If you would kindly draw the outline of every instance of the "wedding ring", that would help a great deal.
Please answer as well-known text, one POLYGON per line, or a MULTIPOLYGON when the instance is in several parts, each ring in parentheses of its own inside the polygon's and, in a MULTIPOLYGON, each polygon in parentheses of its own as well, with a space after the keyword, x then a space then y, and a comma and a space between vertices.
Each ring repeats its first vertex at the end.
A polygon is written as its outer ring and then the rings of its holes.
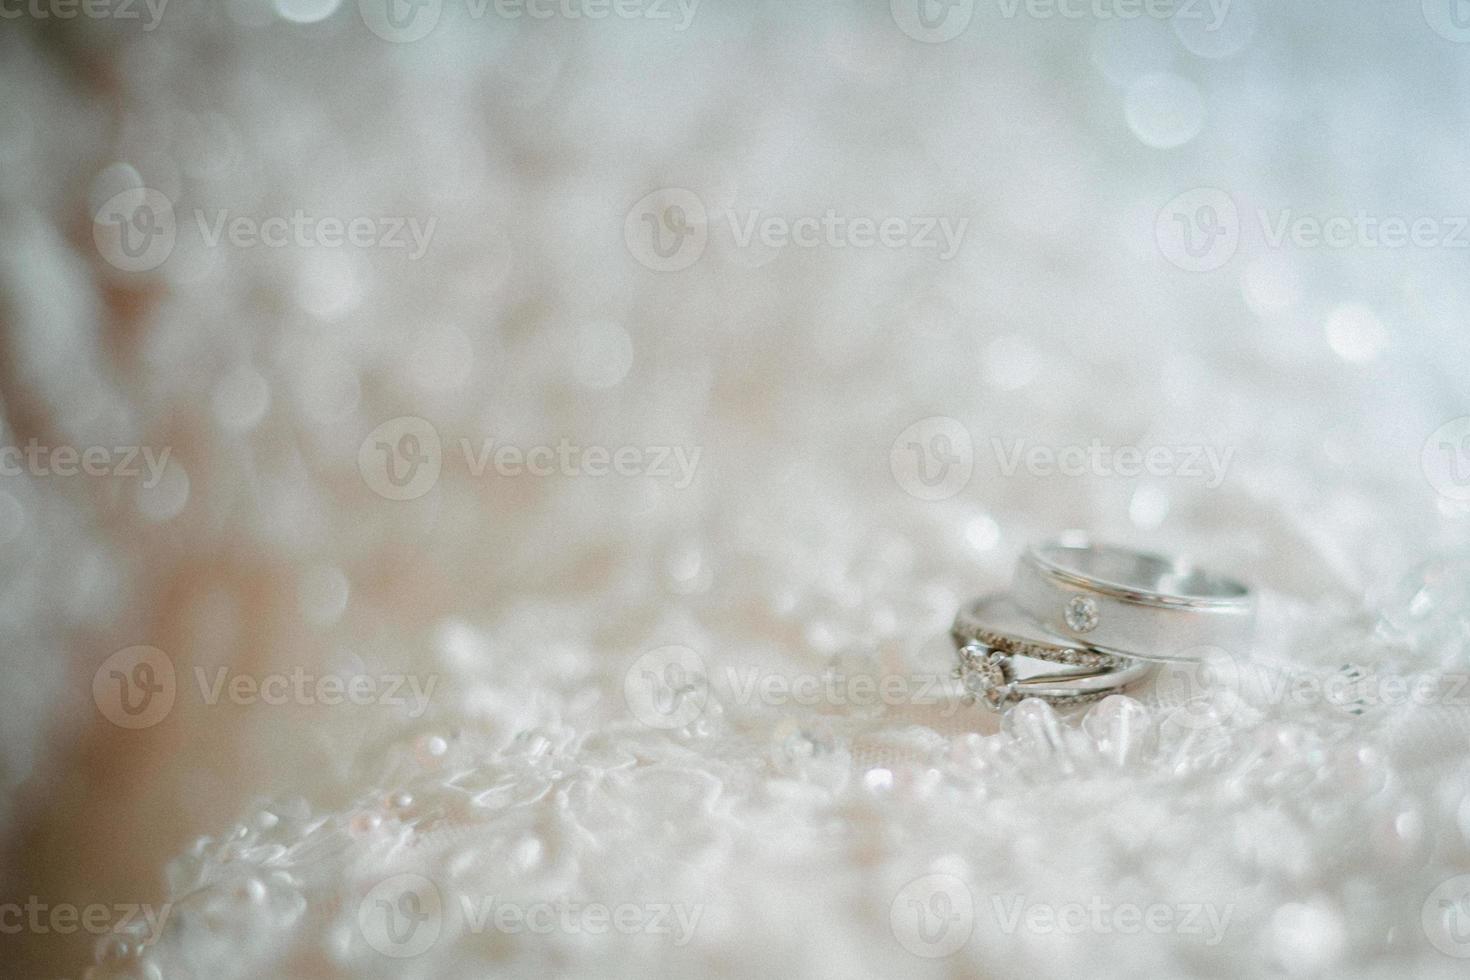
POLYGON ((1241 582, 1200 569, 1186 562, 1117 546, 1094 544, 1080 538, 1066 538, 1029 548, 1017 564, 1012 591, 1016 605, 1043 629, 1099 651, 1154 661, 1198 662, 1214 647, 1237 653, 1249 644, 1253 628, 1254 600, 1250 589, 1241 582))
POLYGON ((1060 637, 1050 636, 1026 618, 1009 597, 998 593, 980 598, 959 611, 951 631, 960 659, 954 675, 962 681, 968 696, 996 710, 1029 697, 1036 697, 1058 706, 1072 706, 1091 702, 1118 692, 1151 672, 1153 664, 1096 650, 1060 637))

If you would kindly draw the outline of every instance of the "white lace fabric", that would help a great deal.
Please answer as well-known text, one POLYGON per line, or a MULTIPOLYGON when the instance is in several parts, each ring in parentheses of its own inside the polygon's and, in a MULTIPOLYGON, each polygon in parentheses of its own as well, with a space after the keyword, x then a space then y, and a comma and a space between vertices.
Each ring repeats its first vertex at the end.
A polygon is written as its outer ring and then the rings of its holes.
POLYGON ((25 474, 0 481, 5 685, 0 695, 5 831, 23 859, 0 882, 49 902, 143 902, 168 916, 102 937, 24 936, 26 963, 103 978, 610 976, 1463 976, 1470 937, 1470 775, 1468 508, 1423 460, 1433 432, 1470 409, 1463 251, 1272 242, 1281 215, 1449 216, 1465 211, 1459 105, 1470 64, 1415 5, 1236 4, 1230 34, 1157 20, 1009 18, 980 8, 962 37, 928 44, 893 10, 701 4, 683 32, 655 20, 483 19, 451 1, 429 37, 399 44, 366 30, 357 3, 180 5, 151 32, 86 19, 0 35, 0 265, 5 443, 170 447, 158 485, 25 474), (1001 719, 961 700, 947 628, 960 602, 1003 586, 1025 542, 1067 528, 1195 559, 1253 582, 1263 597, 1257 645, 1202 674, 1167 673, 1136 692, 1063 715, 1030 701, 1001 719), (427 250, 236 247, 200 238, 226 214, 436 219, 427 250), (748 217, 820 218, 965 218, 958 251, 740 243, 748 217), (136 178, 174 201, 180 243, 158 270, 125 274, 98 257, 87 210, 136 178), (154 725, 126 731, 99 713, 91 684, 107 658, 138 643, 160 649, 178 674, 173 709, 154 725), (708 215, 706 251, 687 269, 659 271, 628 242, 629 210, 661 187, 693 192, 708 215), (365 476, 361 455, 378 426, 406 415, 429 421, 442 441, 442 472, 424 496, 394 501, 365 476), (1160 245, 1159 216, 1181 193, 1223 190, 1238 208, 1239 245, 1220 267, 1192 271, 1160 245), (558 447, 683 451, 694 472, 511 474, 473 466, 496 447, 558 447), (1216 451, 1224 472, 1068 475, 1027 462, 1027 452, 1093 445, 1216 451), (411 678, 421 686, 362 705, 208 699, 215 678, 411 678), (906 431, 936 417, 969 437, 969 476, 947 497, 905 478, 906 431))

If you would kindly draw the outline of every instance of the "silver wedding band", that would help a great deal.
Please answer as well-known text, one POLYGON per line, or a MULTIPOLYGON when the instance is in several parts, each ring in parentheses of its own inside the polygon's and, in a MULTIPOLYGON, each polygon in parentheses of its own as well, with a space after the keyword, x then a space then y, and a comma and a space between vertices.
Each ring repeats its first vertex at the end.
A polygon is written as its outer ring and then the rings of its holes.
POLYGON ((1238 654, 1249 644, 1254 624, 1254 597, 1246 585, 1183 561, 1122 547, 1071 538, 1033 546, 1024 553, 1016 567, 1011 593, 1019 609, 1045 630, 1109 653, 1157 662, 1200 662, 1215 648, 1238 654))

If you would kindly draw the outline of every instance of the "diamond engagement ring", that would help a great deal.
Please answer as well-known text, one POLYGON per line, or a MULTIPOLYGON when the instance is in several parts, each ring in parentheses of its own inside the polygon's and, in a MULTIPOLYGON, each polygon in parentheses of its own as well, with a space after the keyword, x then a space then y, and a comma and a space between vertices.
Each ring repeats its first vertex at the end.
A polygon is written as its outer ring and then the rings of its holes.
POLYGON ((1067 537, 1029 548, 1017 564, 1011 593, 1018 608, 1042 629, 1104 653, 1155 661, 1192 662, 1202 660, 1210 647, 1239 654, 1250 642, 1254 619, 1254 597, 1247 585, 1180 561, 1126 548, 1092 543, 1083 537, 1067 537))
POLYGON ((1121 691, 1153 670, 1151 664, 1094 649, 1059 636, 1051 636, 1027 619, 1011 599, 1000 593, 980 598, 959 611, 951 631, 961 661, 955 672, 965 688, 969 699, 981 701, 995 710, 1032 696, 1059 706, 1081 705, 1121 691))

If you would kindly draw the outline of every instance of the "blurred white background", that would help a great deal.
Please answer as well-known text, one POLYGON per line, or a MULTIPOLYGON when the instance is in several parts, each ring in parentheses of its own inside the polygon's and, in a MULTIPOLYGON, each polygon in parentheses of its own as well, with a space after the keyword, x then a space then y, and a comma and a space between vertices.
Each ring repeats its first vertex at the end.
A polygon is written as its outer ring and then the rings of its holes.
POLYGON ((170 911, 155 943, 29 924, 0 938, 17 975, 75 976, 98 956, 102 976, 391 976, 759 974, 1461 976, 1470 948, 1470 872, 1470 694, 1329 703, 1242 681, 1205 726, 1175 719, 1168 691, 1063 720, 1029 710, 1007 724, 955 700, 947 626, 961 600, 1004 584, 1024 542, 1066 528, 1200 558, 1261 588, 1268 626, 1241 676, 1417 678, 1452 684, 1470 668, 1470 331, 1469 23, 1458 3, 1044 0, 803 4, 690 0, 177 0, 0 2, 0 563, 0 838, 8 842, 0 899, 67 907, 141 905, 170 911), (699 910, 687 936, 477 929, 458 918, 464 896, 699 910), (1208 908, 1229 921, 1222 935, 1004 927, 1014 902, 1208 908), (444 904, 430 948, 389 956, 357 911, 403 874, 430 882, 444 904), (800 677, 823 682, 814 704, 770 693, 800 677), (851 678, 894 681, 895 698, 854 695, 851 678))

